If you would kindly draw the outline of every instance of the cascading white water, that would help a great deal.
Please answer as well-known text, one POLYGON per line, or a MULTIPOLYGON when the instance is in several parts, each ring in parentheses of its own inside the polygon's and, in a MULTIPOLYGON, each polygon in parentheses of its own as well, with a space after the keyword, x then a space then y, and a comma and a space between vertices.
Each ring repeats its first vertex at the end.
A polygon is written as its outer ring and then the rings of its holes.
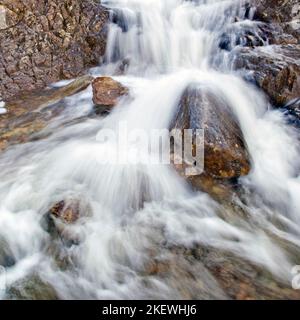
MULTIPOLYGON (((300 185, 296 166, 299 153, 296 146, 296 133, 286 125, 278 112, 267 110, 268 105, 263 95, 229 70, 229 54, 219 48, 220 39, 225 30, 234 45, 236 35, 246 30, 256 30, 256 24, 245 17, 243 1, 233 0, 106 0, 101 2, 116 11, 118 24, 111 22, 104 66, 91 72, 98 74, 111 74, 122 64, 129 64, 124 75, 115 78, 130 87, 132 100, 123 99, 110 115, 102 119, 91 119, 57 130, 46 139, 12 147, 0 156, 0 247, 4 254, 12 256, 16 262, 7 267, 6 280, 8 287, 34 273, 54 288, 59 298, 177 298, 181 296, 161 279, 143 275, 143 269, 152 257, 163 253, 162 244, 190 247, 195 242, 231 251, 267 268, 282 279, 289 280, 291 264, 285 254, 263 230, 269 230, 278 236, 300 245, 299 211, 300 205, 297 195, 300 185), (99 130, 105 128, 116 130, 120 121, 126 121, 129 130, 140 129, 146 130, 168 128, 182 94, 188 85, 195 82, 209 86, 229 104, 238 119, 252 158, 251 175, 241 180, 244 185, 261 196, 249 198, 247 210, 256 224, 241 226, 231 225, 218 216, 219 205, 205 194, 193 192, 172 167, 161 165, 103 163, 118 146, 112 140, 101 144, 95 139, 99 130), (85 204, 84 217, 67 230, 79 240, 79 244, 61 248, 60 254, 71 259, 71 266, 65 270, 59 268, 50 253, 53 241, 41 224, 42 217, 57 201, 82 198, 85 204), (275 215, 290 228, 284 232, 271 223, 269 218, 275 215)), ((91 108, 91 90, 68 99, 72 107, 72 115, 66 109, 64 117, 70 119, 87 114, 91 108)))

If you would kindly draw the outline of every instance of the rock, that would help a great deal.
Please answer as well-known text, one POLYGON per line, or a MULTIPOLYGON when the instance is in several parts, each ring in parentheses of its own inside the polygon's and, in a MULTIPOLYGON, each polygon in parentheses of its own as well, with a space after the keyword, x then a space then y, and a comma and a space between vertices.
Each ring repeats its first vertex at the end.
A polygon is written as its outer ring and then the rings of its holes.
POLYGON ((128 94, 129 90, 120 83, 116 81, 109 77, 97 77, 93 82, 93 100, 95 105, 108 107, 112 107, 116 105, 120 97, 121 97, 128 94))
MULTIPOLYGON (((18 15, 7 7, 3 5, 0 2, 0 31, 3 30, 10 28, 17 24, 20 21, 21 17, 18 17, 18 15)), ((2 0, 1 2, 3 2, 2 0)))
POLYGON ((296 43, 300 43, 300 5, 298 0, 253 0, 252 3, 256 9, 254 15, 254 19, 264 22, 275 29, 281 29, 281 32, 276 32, 271 35, 272 42, 278 43, 277 37, 282 38, 282 34, 292 36, 296 43))
POLYGON ((98 64, 100 57, 105 53, 107 25, 109 18, 109 13, 107 9, 100 5, 100 2, 91 0, 69 0, 65 1, 55 0, 30 0, 26 1, 18 0, 0 0, 0 17, 0 95, 6 101, 21 93, 43 88, 49 84, 62 79, 70 79, 80 76, 88 68, 98 64))
POLYGON ((85 90, 91 83, 95 79, 91 76, 86 75, 78 78, 67 85, 62 87, 57 88, 53 88, 42 90, 37 91, 32 93, 23 95, 18 98, 11 101, 7 103, 7 107, 14 110, 20 108, 21 106, 26 108, 27 111, 31 109, 44 108, 52 105, 67 97, 71 96, 79 92, 85 90))
MULTIPOLYGON (((241 69, 246 72, 245 79, 254 83, 268 95, 272 104, 277 107, 281 107, 300 96, 300 6, 298 0, 251 0, 250 6, 256 10, 250 9, 253 14, 253 19, 257 21, 254 34, 249 42, 245 41, 242 44, 238 43, 239 47, 234 47, 225 36, 220 41, 220 48, 226 50, 233 50, 231 54, 233 68, 237 70, 241 69), (261 42, 257 41, 257 38, 265 40, 261 42)), ((249 9, 249 3, 245 3, 245 11, 249 9)))
POLYGON ((14 283, 11 287, 7 289, 6 299, 13 300, 58 300, 58 296, 54 288, 48 283, 42 280, 36 273, 32 275, 27 277, 14 283))
POLYGON ((186 255, 179 251, 175 252, 170 251, 160 257, 152 260, 147 264, 145 269, 144 274, 148 276, 154 276, 168 286, 171 290, 173 299, 190 300, 213 300, 211 299, 224 300, 229 298, 220 287, 217 281, 213 276, 201 262, 196 260, 191 256, 186 255))
POLYGON ((80 213, 80 203, 77 201, 73 201, 69 202, 61 201, 56 204, 52 207, 50 211, 53 216, 59 219, 68 224, 73 223, 74 223, 78 220, 80 213))
POLYGON ((286 283, 275 277, 263 267, 254 265, 253 263, 228 251, 200 245, 192 250, 192 256, 198 261, 200 261, 215 278, 222 289, 231 299, 244 300, 289 299, 300 300, 300 292, 292 289, 290 284, 286 283))
MULTIPOLYGON (((44 214, 41 220, 41 226, 49 235, 51 239, 47 246, 46 251, 48 255, 52 257, 53 261, 61 271, 69 270, 74 267, 74 263, 72 253, 69 249, 80 244, 82 237, 78 232, 76 224, 80 222, 80 219, 85 218, 91 215, 92 211, 89 203, 71 197, 71 198, 64 200, 58 202, 51 207, 48 212, 44 214)), ((81 223, 85 223, 82 219, 81 223)))
POLYGON ((0 240, 0 266, 5 267, 5 268, 12 267, 16 262, 15 258, 9 246, 8 245, 6 240, 1 237, 0 240))
POLYGON ((43 217, 41 222, 44 229, 55 239, 59 238, 67 246, 80 243, 78 236, 72 227, 82 218, 86 218, 92 215, 92 210, 89 203, 74 198, 70 198, 56 203, 51 208, 43 217))
POLYGON ((291 100, 288 104, 286 104, 283 108, 287 110, 292 111, 298 115, 300 118, 300 98, 296 98, 298 99, 291 100))
POLYGON ((295 24, 300 18, 300 5, 298 0, 251 0, 251 5, 255 7, 254 19, 270 23, 278 23, 295 24))
POLYGON ((4 6, 0 5, 0 30, 6 29, 8 26, 6 20, 6 8, 4 6))
POLYGON ((156 277, 170 288, 172 293, 175 294, 174 299, 193 299, 197 300, 218 299, 249 300, 289 299, 296 300, 300 300, 300 292, 292 289, 290 283, 282 280, 272 274, 264 267, 256 264, 236 254, 225 249, 220 249, 204 244, 199 243, 187 248, 180 246, 166 246, 165 250, 152 258, 145 267, 143 275, 156 277))
POLYGON ((221 179, 215 178, 208 174, 205 173, 201 175, 191 176, 187 177, 186 179, 191 186, 196 190, 200 190, 209 194, 213 198, 219 202, 227 201, 232 198, 235 193, 237 185, 235 179, 221 179))
POLYGON ((52 118, 58 115, 64 110, 65 106, 63 103, 57 103, 60 101, 69 96, 77 93, 83 90, 92 83, 93 77, 88 76, 84 76, 75 80, 71 83, 63 87, 42 90, 33 92, 33 93, 21 96, 17 99, 11 101, 6 104, 8 112, 0 116, 0 150, 3 150, 10 145, 18 143, 23 143, 29 141, 33 135, 45 128, 52 118))
POLYGON ((52 256, 57 264, 58 265, 65 267, 68 265, 68 258, 65 254, 65 249, 78 244, 79 240, 76 233, 72 232, 72 226, 76 223, 79 218, 80 213, 77 201, 71 202, 62 201, 57 203, 42 217, 41 221, 41 225, 44 230, 49 234, 51 238, 51 242, 47 248, 47 253, 52 256))
POLYGON ((300 128, 300 98, 298 99, 294 99, 284 106, 278 109, 278 110, 282 112, 288 124, 293 126, 298 129, 300 128))
POLYGON ((280 24, 267 24, 263 27, 265 35, 268 39, 268 43, 271 45, 294 45, 299 44, 299 36, 294 35, 290 33, 286 33, 280 24))
POLYGON ((223 33, 219 42, 219 48, 223 50, 231 51, 233 49, 237 46, 250 47, 258 46, 262 46, 266 43, 267 39, 265 35, 265 29, 264 31, 262 27, 261 28, 257 28, 256 33, 252 32, 248 30, 238 32, 237 30, 234 30, 233 34, 227 33, 223 33))
MULTIPOLYGON (((250 169, 249 155, 246 148, 243 140, 243 136, 236 119, 230 109, 222 99, 208 90, 195 85, 191 85, 185 91, 182 98, 176 115, 171 127, 177 129, 204 129, 204 176, 209 176, 214 179, 230 179, 237 178, 241 176, 247 175, 250 169)), ((192 179, 196 185, 197 176, 193 176, 192 179)))
MULTIPOLYGON (((232 54, 233 62, 233 68, 246 70, 246 79, 254 83, 266 93, 274 106, 281 107, 300 96, 300 5, 298 0, 253 0, 249 2, 255 8, 253 19, 258 20, 257 25, 257 35, 268 40, 264 43, 259 43, 252 41, 250 46, 238 47, 234 49, 232 54)), ((221 44, 223 43, 223 49, 229 49, 225 38, 221 44)), ((250 6, 246 3, 246 7, 250 6)))
POLYGON ((253 49, 245 48, 241 48, 235 52, 234 65, 234 69, 243 69, 248 71, 247 78, 253 81, 262 89, 266 92, 275 106, 282 106, 288 103, 289 101, 300 97, 300 45, 275 45, 267 47, 261 47, 253 49))

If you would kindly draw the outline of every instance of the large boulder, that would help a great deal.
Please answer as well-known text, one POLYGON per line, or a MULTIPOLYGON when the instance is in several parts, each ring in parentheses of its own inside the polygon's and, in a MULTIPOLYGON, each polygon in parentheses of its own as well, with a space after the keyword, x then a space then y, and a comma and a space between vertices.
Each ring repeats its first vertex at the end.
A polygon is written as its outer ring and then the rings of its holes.
POLYGON ((238 55, 234 58, 234 67, 237 69, 243 69, 247 71, 246 77, 254 82, 267 93, 274 105, 281 106, 296 98, 300 97, 300 45, 275 45, 268 47, 258 47, 253 49, 249 48, 241 48, 234 53, 238 55))
POLYGON ((189 179, 195 187, 204 189, 206 191, 215 187, 214 183, 215 179, 228 181, 248 174, 250 170, 250 164, 249 155, 237 120, 230 108, 224 100, 212 91, 197 85, 190 85, 185 91, 180 102, 177 113, 171 126, 172 129, 178 129, 182 130, 189 129, 204 129, 204 172, 200 175, 190 176, 189 179))
POLYGON ((63 79, 75 78, 83 73, 85 69, 98 64, 100 57, 105 53, 106 37, 106 24, 109 18, 109 12, 101 6, 99 1, 87 0, 68 0, 64 1, 58 0, 0 0, 0 80, 0 99, 8 100, 21 92, 42 88, 51 83, 63 79))

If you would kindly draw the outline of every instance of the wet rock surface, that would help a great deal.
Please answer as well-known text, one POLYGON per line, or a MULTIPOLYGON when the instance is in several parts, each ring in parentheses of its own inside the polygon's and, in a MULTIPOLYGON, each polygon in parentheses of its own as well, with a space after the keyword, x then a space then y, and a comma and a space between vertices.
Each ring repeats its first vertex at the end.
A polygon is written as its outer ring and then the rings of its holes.
POLYGON ((73 223, 77 221, 79 217, 80 211, 80 204, 78 201, 67 203, 64 201, 62 201, 58 203, 54 205, 54 206, 50 211, 53 216, 60 219, 64 222, 70 224, 68 223, 73 223))
MULTIPOLYGON (((204 242, 196 242, 188 247, 180 246, 167 243, 163 252, 149 262, 145 271, 147 275, 155 276, 166 281, 170 286, 176 290, 182 299, 214 299, 247 300, 280 300, 284 299, 293 300, 300 300, 300 291, 292 288, 288 273, 282 278, 273 274, 264 265, 256 263, 246 258, 243 252, 226 249, 225 238, 223 243, 221 243, 215 247, 204 242)), ((251 213, 244 209, 237 203, 233 200, 224 202, 220 205, 218 214, 221 219, 227 222, 232 226, 239 226, 255 232, 260 229, 260 234, 262 234, 275 243, 290 260, 292 265, 298 261, 300 256, 300 250, 298 246, 291 242, 276 235, 271 230, 267 230, 262 227, 259 222, 251 217, 251 213)), ((286 226, 278 224, 278 227, 283 230, 286 226)), ((231 241, 238 243, 238 238, 232 238, 231 241)))
POLYGON ((51 207, 48 213, 46 213, 42 220, 42 224, 45 230, 49 232, 54 239, 58 236, 67 241, 75 243, 77 242, 76 236, 73 238, 72 232, 70 232, 72 228, 76 223, 80 223, 80 219, 87 218, 91 216, 92 211, 89 203, 85 202, 83 199, 72 198, 63 200, 56 203, 51 207))
POLYGON ((272 104, 279 107, 300 96, 300 6, 298 0, 274 0, 270 1, 262 0, 252 0, 246 6, 252 6, 253 13, 253 19, 257 23, 260 37, 266 40, 260 43, 253 41, 239 45, 233 52, 233 67, 238 70, 242 69, 247 71, 246 75, 246 79, 252 81, 268 95, 272 104))
POLYGON ((0 266, 5 267, 5 268, 13 266, 15 263, 16 262, 14 256, 9 247, 7 244, 7 242, 0 238, 0 266))
POLYGON ((163 281, 178 294, 178 299, 186 299, 207 300, 211 299, 234 300, 260 300, 279 299, 300 300, 300 292, 292 289, 290 283, 277 277, 272 274, 263 266, 257 265, 243 257, 225 249, 216 248, 203 244, 198 243, 189 248, 185 248, 180 246, 172 246, 168 248, 168 251, 149 261, 144 272, 146 276, 154 276, 163 281))
MULTIPOLYGON (((227 180, 234 179, 248 174, 250 170, 250 159, 239 125, 235 116, 223 100, 212 92, 197 85, 190 85, 186 90, 183 95, 176 115, 171 126, 172 129, 181 129, 179 130, 191 129, 195 130, 199 129, 204 130, 204 174, 188 177, 188 180, 198 189, 201 185, 205 191, 226 193, 226 183, 222 187, 222 180, 227 180)), ((197 149, 194 144, 193 149, 197 149)))
POLYGON ((69 0, 65 1, 55 0, 48 1, 34 0, 25 1, 17 0, 0 0, 0 7, 0 95, 4 100, 8 100, 24 91, 31 91, 62 79, 72 79, 82 74, 86 68, 97 65, 105 50, 106 40, 106 25, 109 14, 98 2, 90 0, 69 0))
POLYGON ((192 251, 191 254, 197 261, 201 261, 206 268, 210 271, 217 281, 219 285, 224 291, 230 299, 245 300, 286 299, 292 299, 296 300, 300 299, 300 293, 297 291, 292 289, 287 283, 283 282, 279 279, 274 278, 274 276, 262 267, 257 266, 243 258, 237 256, 232 253, 226 251, 205 246, 199 246, 192 251))
POLYGON ((298 0, 253 0, 252 3, 256 8, 256 11, 254 17, 256 19, 267 23, 276 24, 280 25, 284 31, 288 34, 293 34, 297 38, 299 43, 300 27, 300 5, 298 0))
POLYGON ((207 268, 201 262, 196 260, 192 255, 187 255, 179 250, 172 250, 167 255, 162 258, 157 258, 148 263, 145 270, 145 275, 157 277, 169 286, 173 291, 177 293, 177 298, 186 300, 195 299, 207 300, 216 299, 226 300, 229 298, 219 285, 217 281, 207 268))
POLYGON ((71 96, 87 88, 91 83, 94 77, 84 76, 73 81, 69 84, 65 86, 57 88, 50 88, 23 95, 5 105, 8 111, 6 114, 0 115, 0 150, 4 150, 10 145, 27 142, 36 134, 46 127, 54 117, 59 116, 67 106, 63 102, 64 98, 71 96))
POLYGON ((82 223, 81 218, 90 216, 91 210, 89 205, 81 200, 74 198, 63 200, 56 203, 43 215, 40 221, 41 227, 48 233, 50 240, 47 244, 44 249, 45 254, 52 259, 53 264, 61 271, 69 270, 75 266, 72 255, 72 248, 80 244, 81 238, 76 229, 76 224, 82 223))
POLYGON ((115 106, 120 98, 123 96, 128 94, 129 90, 120 83, 109 77, 99 77, 94 80, 92 85, 93 87, 93 101, 96 106, 111 107, 115 106))
POLYGON ((295 99, 291 101, 283 107, 278 110, 281 110, 282 111, 286 118, 288 123, 291 125, 292 125, 297 128, 300 128, 300 99, 295 99))
POLYGON ((261 21, 264 25, 264 30, 269 30, 268 37, 271 44, 281 44, 282 41, 289 43, 295 44, 299 43, 300 29, 300 8, 299 1, 295 0, 253 0, 249 2, 255 8, 254 17, 253 15, 254 20, 261 21))
POLYGON ((54 288, 49 284, 41 279, 36 273, 32 275, 27 277, 13 284, 8 290, 6 295, 6 299, 13 300, 57 300, 58 296, 54 288))
POLYGON ((257 84, 270 98, 273 104, 277 106, 282 106, 286 104, 290 101, 299 97, 300 95, 300 45, 273 45, 275 46, 264 47, 260 47, 252 49, 246 48, 241 48, 238 52, 238 56, 235 60, 234 64, 236 69, 243 69, 247 71, 247 78, 257 84))
POLYGON ((88 75, 86 76, 80 77, 68 84, 57 88, 51 88, 43 90, 40 90, 13 100, 6 105, 8 109, 11 109, 11 113, 18 114, 18 110, 23 109, 27 110, 40 108, 44 108, 52 105, 67 97, 74 95, 79 92, 85 90, 92 82, 94 78, 88 75))

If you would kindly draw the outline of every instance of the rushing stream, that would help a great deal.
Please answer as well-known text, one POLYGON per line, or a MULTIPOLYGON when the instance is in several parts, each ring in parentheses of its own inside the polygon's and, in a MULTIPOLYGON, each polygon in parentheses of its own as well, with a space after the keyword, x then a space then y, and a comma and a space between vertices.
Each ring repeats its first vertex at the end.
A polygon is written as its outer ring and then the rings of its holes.
MULTIPOLYGON (((122 99, 108 116, 101 118, 84 118, 92 109, 91 88, 66 100, 68 108, 44 130, 47 138, 12 147, 0 156, 0 262, 6 260, 6 284, 8 288, 35 275, 54 289, 58 298, 126 299, 149 298, 181 298, 182 294, 162 278, 147 274, 144 269, 154 257, 168 256, 168 248, 174 246, 188 248, 198 244, 230 251, 263 267, 288 284, 291 279, 291 268, 295 264, 274 239, 276 237, 300 247, 300 189, 297 141, 297 133, 286 125, 280 112, 271 110, 263 94, 230 69, 234 53, 221 49, 219 44, 225 29, 233 47, 239 34, 249 30, 255 33, 257 26, 251 19, 252 12, 247 12, 242 8, 243 1, 233 0, 104 0, 101 4, 114 9, 114 23, 110 24, 107 52, 101 67, 91 70, 94 75, 112 75, 121 64, 125 65, 125 74, 113 77, 130 88, 131 99, 122 99), (238 120, 251 156, 252 170, 248 176, 240 179, 243 188, 249 192, 249 197, 240 204, 248 214, 248 222, 234 224, 221 218, 218 211, 231 209, 223 208, 206 194, 193 191, 172 166, 160 164, 114 164, 108 159, 119 146, 115 141, 100 143, 96 138, 100 129, 109 128, 117 131, 120 122, 124 120, 129 130, 140 129, 146 130, 168 128, 183 92, 190 83, 198 83, 209 87, 226 100, 238 120), (68 199, 81 199, 82 218, 75 224, 67 227, 67 232, 78 242, 69 246, 58 240, 53 240, 43 225, 43 217, 55 203, 68 199), (67 267, 60 267, 56 259, 66 261, 67 267), (66 118, 71 125, 59 126, 66 118), (83 117, 81 121, 71 121, 83 117)), ((222 297, 216 281, 211 277, 211 297, 222 297)), ((133 143, 127 151, 134 152, 137 146, 133 143)), ((195 278, 207 277, 205 273, 196 273, 195 278)))

